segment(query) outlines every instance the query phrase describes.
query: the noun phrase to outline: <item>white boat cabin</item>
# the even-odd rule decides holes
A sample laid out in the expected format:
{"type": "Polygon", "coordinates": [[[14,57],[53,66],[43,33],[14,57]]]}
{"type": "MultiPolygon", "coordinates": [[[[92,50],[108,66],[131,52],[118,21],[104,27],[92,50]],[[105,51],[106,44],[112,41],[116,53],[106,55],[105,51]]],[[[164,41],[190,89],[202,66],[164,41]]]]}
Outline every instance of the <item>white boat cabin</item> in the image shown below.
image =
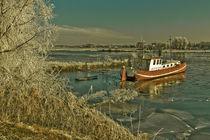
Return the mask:
{"type": "Polygon", "coordinates": [[[163,62],[163,59],[159,58],[153,58],[150,60],[149,71],[153,71],[165,69],[169,68],[174,67],[181,64],[181,62],[177,60],[169,60],[165,62],[163,62]]]}

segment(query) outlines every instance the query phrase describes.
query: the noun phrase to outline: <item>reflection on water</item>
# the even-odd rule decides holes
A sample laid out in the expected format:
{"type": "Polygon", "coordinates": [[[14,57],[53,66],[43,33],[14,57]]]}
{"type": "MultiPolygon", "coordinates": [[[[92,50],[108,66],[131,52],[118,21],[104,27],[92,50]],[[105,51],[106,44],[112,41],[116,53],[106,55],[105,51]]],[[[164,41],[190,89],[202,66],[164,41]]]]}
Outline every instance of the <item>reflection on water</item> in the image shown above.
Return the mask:
{"type": "Polygon", "coordinates": [[[177,84],[178,84],[182,82],[186,79],[186,74],[184,73],[180,73],[178,74],[164,77],[151,80],[141,81],[137,81],[135,84],[137,91],[139,91],[143,95],[152,97],[155,96],[159,96],[163,93],[162,92],[163,87],[171,86],[177,84]]]}

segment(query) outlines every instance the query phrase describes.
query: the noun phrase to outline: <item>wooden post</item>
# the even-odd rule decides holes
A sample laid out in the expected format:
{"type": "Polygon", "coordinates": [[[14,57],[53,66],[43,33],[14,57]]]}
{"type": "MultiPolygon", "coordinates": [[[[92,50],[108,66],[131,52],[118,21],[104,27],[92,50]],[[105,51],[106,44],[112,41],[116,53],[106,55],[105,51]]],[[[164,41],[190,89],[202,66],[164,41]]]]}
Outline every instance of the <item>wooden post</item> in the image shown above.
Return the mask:
{"type": "Polygon", "coordinates": [[[125,66],[123,66],[122,79],[122,81],[126,81],[126,71],[125,66]]]}

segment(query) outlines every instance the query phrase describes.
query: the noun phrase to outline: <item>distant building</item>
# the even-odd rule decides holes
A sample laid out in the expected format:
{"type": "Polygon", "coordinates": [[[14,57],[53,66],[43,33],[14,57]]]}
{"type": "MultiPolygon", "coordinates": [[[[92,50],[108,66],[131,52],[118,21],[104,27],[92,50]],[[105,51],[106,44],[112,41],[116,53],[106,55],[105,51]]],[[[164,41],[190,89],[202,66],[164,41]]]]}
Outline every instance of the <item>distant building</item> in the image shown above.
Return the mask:
{"type": "Polygon", "coordinates": [[[199,46],[200,49],[209,50],[210,48],[210,42],[201,42],[200,41],[199,46]]]}

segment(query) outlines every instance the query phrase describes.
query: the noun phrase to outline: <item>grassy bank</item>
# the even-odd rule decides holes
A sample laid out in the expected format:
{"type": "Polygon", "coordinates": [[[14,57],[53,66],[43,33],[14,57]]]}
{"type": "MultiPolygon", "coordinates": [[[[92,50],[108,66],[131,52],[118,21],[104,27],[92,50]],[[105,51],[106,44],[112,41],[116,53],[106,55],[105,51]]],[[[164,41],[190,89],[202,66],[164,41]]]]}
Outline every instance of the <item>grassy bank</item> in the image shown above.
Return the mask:
{"type": "Polygon", "coordinates": [[[66,139],[71,139],[73,138],[72,135],[69,135],[68,132],[61,130],[60,130],[53,128],[48,127],[44,127],[37,125],[29,125],[22,123],[15,123],[6,121],[4,122],[0,122],[0,139],[3,140],[7,140],[12,139],[10,140],[19,139],[26,139],[41,140],[39,139],[45,140],[52,139],[57,140],[66,139]]]}
{"type": "Polygon", "coordinates": [[[128,59],[125,60],[114,60],[102,62],[94,62],[90,63],[80,62],[51,62],[53,61],[49,62],[48,61],[49,66],[49,70],[56,71],[73,71],[84,70],[88,70],[102,68],[109,68],[122,67],[123,65],[127,65],[128,63],[128,59]]]}
{"type": "Polygon", "coordinates": [[[8,97],[4,94],[1,94],[0,99],[1,106],[0,123],[0,139],[54,139],[82,139],[89,140],[100,139],[107,140],[105,139],[121,140],[148,139],[148,135],[141,135],[135,136],[128,130],[107,117],[105,115],[93,108],[91,108],[82,100],[77,99],[72,93],[65,93],[64,95],[60,95],[44,96],[40,94],[36,93],[30,93],[30,95],[17,95],[12,97],[8,97]]]}

